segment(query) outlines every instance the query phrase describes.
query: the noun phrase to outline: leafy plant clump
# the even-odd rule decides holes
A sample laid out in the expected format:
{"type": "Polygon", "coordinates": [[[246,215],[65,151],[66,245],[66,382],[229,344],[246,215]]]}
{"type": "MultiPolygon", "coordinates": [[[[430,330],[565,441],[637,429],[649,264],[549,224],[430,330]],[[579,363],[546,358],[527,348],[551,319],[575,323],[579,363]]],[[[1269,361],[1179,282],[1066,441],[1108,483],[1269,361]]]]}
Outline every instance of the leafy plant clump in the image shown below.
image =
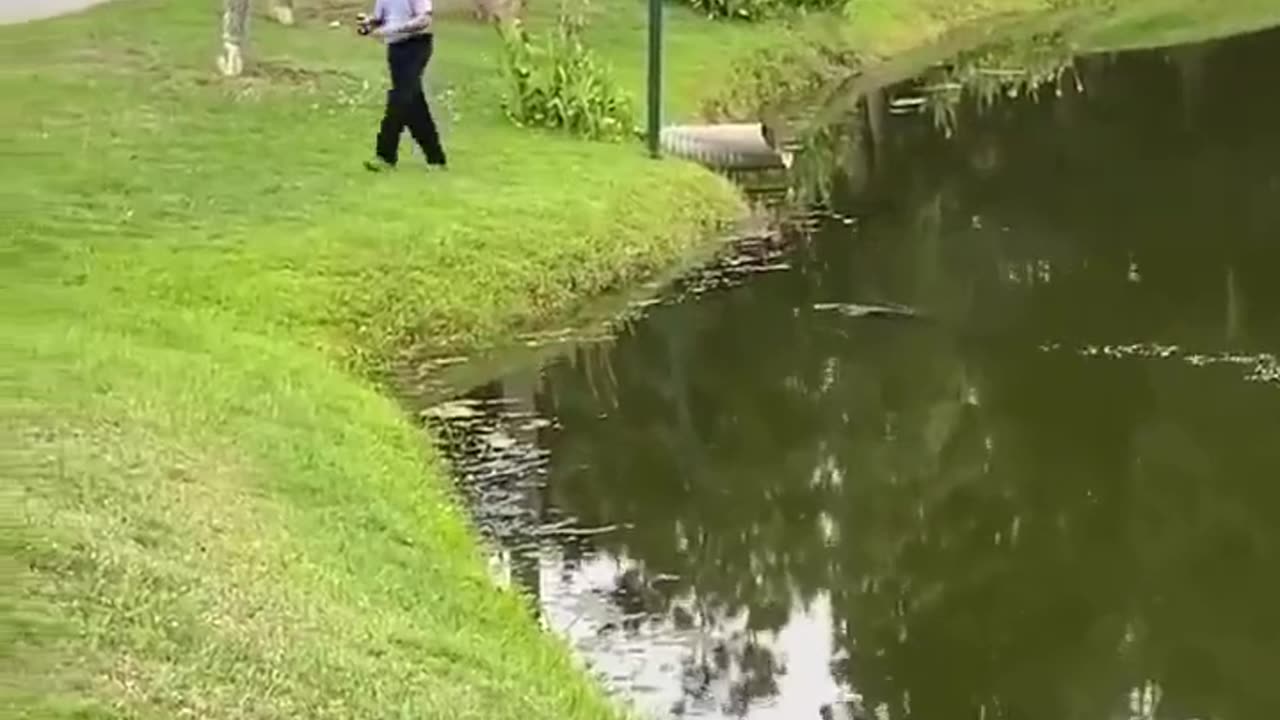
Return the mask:
{"type": "Polygon", "coordinates": [[[634,111],[631,100],[614,79],[609,68],[598,60],[581,38],[585,22],[582,14],[563,7],[555,27],[544,42],[538,42],[526,31],[518,19],[505,20],[498,25],[503,41],[503,68],[507,83],[503,105],[507,114],[517,125],[560,129],[583,138],[597,140],[617,140],[635,133],[634,111]]]}

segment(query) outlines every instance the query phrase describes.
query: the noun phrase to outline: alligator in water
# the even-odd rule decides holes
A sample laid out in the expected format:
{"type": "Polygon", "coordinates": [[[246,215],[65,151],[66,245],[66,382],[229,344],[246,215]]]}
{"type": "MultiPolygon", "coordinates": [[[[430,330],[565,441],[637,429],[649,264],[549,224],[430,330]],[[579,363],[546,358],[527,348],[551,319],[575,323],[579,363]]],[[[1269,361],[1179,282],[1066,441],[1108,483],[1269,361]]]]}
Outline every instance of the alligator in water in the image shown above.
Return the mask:
{"type": "Polygon", "coordinates": [[[921,318],[925,316],[916,309],[903,305],[880,303],[871,304],[849,303],[820,303],[813,305],[813,310],[837,312],[847,317],[856,318],[921,318]]]}

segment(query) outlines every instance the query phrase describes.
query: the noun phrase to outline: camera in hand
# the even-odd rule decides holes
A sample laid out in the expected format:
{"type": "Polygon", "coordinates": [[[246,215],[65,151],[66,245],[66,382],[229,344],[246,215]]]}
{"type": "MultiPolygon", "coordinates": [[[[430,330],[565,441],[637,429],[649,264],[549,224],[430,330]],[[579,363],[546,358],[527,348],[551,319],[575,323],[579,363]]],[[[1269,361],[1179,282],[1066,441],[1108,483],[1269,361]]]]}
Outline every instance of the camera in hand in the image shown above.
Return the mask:
{"type": "Polygon", "coordinates": [[[356,27],[358,35],[368,35],[381,24],[381,20],[369,16],[361,12],[356,19],[356,27]]]}

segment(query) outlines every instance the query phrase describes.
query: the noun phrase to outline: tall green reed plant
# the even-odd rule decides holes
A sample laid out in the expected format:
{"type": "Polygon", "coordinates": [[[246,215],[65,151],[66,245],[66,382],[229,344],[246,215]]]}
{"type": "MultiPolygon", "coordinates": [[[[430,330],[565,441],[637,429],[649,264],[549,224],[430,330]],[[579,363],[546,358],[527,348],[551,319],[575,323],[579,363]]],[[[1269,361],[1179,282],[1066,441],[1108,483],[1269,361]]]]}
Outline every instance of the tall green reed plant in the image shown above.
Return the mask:
{"type": "Polygon", "coordinates": [[[586,139],[615,141],[634,134],[636,127],[632,101],[614,79],[610,68],[601,62],[582,40],[585,19],[582,4],[564,3],[554,26],[541,41],[529,33],[517,18],[499,20],[498,30],[502,38],[502,66],[507,85],[504,100],[504,110],[517,125],[561,130],[586,139]]]}

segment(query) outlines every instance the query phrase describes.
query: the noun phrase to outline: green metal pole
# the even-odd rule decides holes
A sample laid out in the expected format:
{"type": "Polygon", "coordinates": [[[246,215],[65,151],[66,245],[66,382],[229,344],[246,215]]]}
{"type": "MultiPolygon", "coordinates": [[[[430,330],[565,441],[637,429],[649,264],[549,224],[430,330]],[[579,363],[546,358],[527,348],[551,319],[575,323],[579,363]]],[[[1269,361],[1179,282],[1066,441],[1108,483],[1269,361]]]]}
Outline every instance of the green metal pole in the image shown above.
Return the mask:
{"type": "Polygon", "coordinates": [[[647,136],[648,146],[651,157],[656,158],[660,157],[660,139],[662,110],[661,106],[662,86],[663,0],[649,0],[648,90],[648,113],[647,136]]]}

